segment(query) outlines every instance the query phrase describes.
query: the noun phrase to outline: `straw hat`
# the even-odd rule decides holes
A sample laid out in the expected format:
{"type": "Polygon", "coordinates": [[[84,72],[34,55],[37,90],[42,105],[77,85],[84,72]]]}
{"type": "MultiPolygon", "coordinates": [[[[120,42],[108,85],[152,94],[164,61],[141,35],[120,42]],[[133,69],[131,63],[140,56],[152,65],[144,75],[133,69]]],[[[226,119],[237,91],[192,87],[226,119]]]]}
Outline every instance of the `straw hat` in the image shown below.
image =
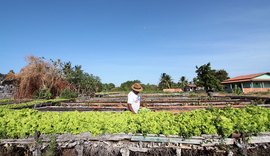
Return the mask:
{"type": "Polygon", "coordinates": [[[139,92],[140,92],[144,89],[142,87],[139,83],[135,83],[131,86],[132,90],[139,92]]]}

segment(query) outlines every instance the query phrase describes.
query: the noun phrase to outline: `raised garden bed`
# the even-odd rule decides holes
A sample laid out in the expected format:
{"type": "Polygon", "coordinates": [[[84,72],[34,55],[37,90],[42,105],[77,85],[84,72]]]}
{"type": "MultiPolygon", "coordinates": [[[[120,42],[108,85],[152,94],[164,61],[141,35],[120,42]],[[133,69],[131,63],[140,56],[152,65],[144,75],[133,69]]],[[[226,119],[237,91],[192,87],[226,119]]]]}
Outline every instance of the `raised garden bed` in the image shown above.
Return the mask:
{"type": "MultiPolygon", "coordinates": [[[[35,107],[36,110],[43,111],[57,111],[61,112],[66,111],[97,111],[116,112],[120,112],[127,111],[127,106],[123,105],[111,106],[87,106],[80,106],[76,105],[70,106],[53,106],[43,105],[39,107],[35,107]]],[[[168,111],[176,113],[178,112],[182,112],[189,111],[197,109],[205,109],[210,107],[215,108],[224,108],[229,106],[227,105],[208,105],[210,106],[204,105],[206,106],[149,106],[145,107],[153,111],[168,111]]],[[[246,106],[247,105],[231,105],[231,107],[236,108],[242,108],[246,106]]]]}
{"type": "MultiPolygon", "coordinates": [[[[246,99],[231,99],[222,97],[220,98],[213,98],[213,99],[205,97],[196,98],[182,97],[147,97],[143,99],[142,104],[145,107],[153,111],[170,111],[175,113],[180,112],[188,111],[196,109],[204,109],[209,107],[222,108],[229,106],[236,108],[241,108],[251,104],[251,101],[246,99]]],[[[89,100],[81,101],[83,100],[77,100],[74,102],[62,102],[57,105],[37,105],[36,109],[42,111],[75,111],[73,110],[82,111],[102,111],[121,112],[127,110],[127,99],[121,97],[119,98],[93,98],[89,100]]]]}
{"type": "MultiPolygon", "coordinates": [[[[270,112],[268,109],[252,106],[247,108],[246,106],[250,104],[248,100],[243,100],[235,99],[231,100],[227,98],[220,100],[216,98],[208,101],[205,99],[179,99],[179,97],[158,97],[158,99],[152,98],[145,98],[149,102],[147,107],[155,111],[162,111],[166,110],[172,112],[176,111],[180,112],[195,109],[203,109],[184,113],[177,114],[162,112],[142,112],[136,115],[130,113],[129,111],[120,113],[100,112],[41,112],[29,109],[15,110],[13,109],[28,108],[34,108],[39,109],[50,108],[54,110],[63,108],[73,110],[94,108],[97,110],[111,111],[114,109],[125,110],[126,104],[122,98],[120,101],[98,101],[93,99],[88,101],[72,102],[58,100],[56,105],[53,101],[34,101],[21,104],[11,104],[0,106],[0,133],[2,138],[7,138],[0,140],[0,155],[40,155],[52,150],[53,148],[57,155],[159,155],[246,155],[266,155],[270,152],[269,141],[270,137],[269,133],[258,133],[264,131],[270,131],[270,126],[269,122],[270,112]],[[244,134],[252,134],[248,137],[229,138],[233,132],[244,132],[244,134]],[[41,136],[37,135],[34,137],[24,138],[28,136],[33,136],[36,130],[40,131],[41,136]],[[232,107],[246,107],[244,109],[233,109],[232,107]],[[65,134],[71,132],[78,135],[65,134]],[[222,108],[227,107],[224,109],[215,109],[214,107],[222,108]],[[203,110],[209,106],[212,108],[203,110]],[[140,136],[136,133],[144,133],[140,136]],[[57,139],[53,142],[53,136],[57,139]],[[21,138],[19,139],[7,139],[9,138],[21,138]],[[123,132],[127,134],[118,134],[123,132]],[[63,135],[54,135],[59,133],[63,135]]],[[[267,107],[269,105],[265,104],[263,106],[267,107]]]]}

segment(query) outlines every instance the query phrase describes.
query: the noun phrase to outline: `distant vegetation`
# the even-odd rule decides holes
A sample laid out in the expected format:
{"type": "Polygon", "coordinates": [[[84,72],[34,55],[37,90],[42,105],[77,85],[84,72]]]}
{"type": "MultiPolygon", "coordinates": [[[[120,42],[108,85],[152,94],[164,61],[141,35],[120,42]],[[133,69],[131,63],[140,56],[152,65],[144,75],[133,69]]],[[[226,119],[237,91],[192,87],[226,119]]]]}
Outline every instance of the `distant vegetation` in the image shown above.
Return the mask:
{"type": "Polygon", "coordinates": [[[229,78],[228,75],[228,73],[224,70],[215,70],[211,69],[211,65],[210,62],[208,63],[203,65],[199,67],[196,66],[196,71],[197,75],[196,82],[195,81],[196,85],[197,85],[205,88],[206,92],[208,90],[215,90],[220,91],[223,89],[221,85],[221,82],[229,78]]]}
{"type": "Polygon", "coordinates": [[[27,57],[28,64],[22,68],[20,72],[14,76],[16,89],[15,98],[31,98],[48,99],[53,98],[60,95],[64,97],[70,96],[73,97],[79,94],[93,96],[95,92],[102,91],[102,84],[100,78],[91,74],[84,72],[79,65],[74,66],[69,62],[65,63],[60,60],[52,61],[54,60],[48,61],[43,58],[32,56],[27,57]]]}
{"type": "MultiPolygon", "coordinates": [[[[129,91],[132,84],[136,82],[141,83],[141,80],[129,80],[122,83],[118,88],[112,83],[102,83],[100,78],[98,77],[83,71],[81,65],[77,65],[73,66],[71,62],[63,62],[59,59],[55,60],[47,60],[41,57],[29,56],[27,59],[28,64],[19,71],[16,75],[12,69],[7,75],[1,74],[1,77],[5,77],[5,80],[15,80],[16,91],[15,98],[26,98],[49,99],[59,96],[63,98],[73,98],[79,95],[86,96],[93,96],[97,92],[129,91]]],[[[180,88],[184,90],[185,86],[189,84],[194,84],[207,90],[211,90],[222,91],[221,81],[229,78],[228,73],[224,70],[219,70],[211,69],[211,64],[207,63],[199,67],[197,65],[196,68],[197,77],[190,81],[184,76],[179,77],[178,82],[174,82],[170,75],[163,73],[160,76],[158,84],[142,84],[145,92],[160,92],[164,89],[171,88],[180,88]]]]}

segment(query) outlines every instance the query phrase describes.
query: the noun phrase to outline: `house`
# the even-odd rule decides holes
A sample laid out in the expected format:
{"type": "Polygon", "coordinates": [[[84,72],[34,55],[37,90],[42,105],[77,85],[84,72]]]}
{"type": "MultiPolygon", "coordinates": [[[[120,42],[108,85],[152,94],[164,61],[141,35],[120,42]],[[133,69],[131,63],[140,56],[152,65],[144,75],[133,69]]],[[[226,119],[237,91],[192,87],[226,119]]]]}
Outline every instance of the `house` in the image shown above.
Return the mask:
{"type": "Polygon", "coordinates": [[[195,84],[187,84],[184,88],[185,93],[186,92],[191,91],[196,91],[197,87],[195,84]]]}
{"type": "Polygon", "coordinates": [[[256,92],[265,92],[270,91],[270,72],[267,72],[263,73],[254,74],[239,76],[232,78],[226,80],[221,83],[225,86],[224,87],[225,91],[229,92],[233,92],[234,89],[239,88],[240,88],[243,93],[256,92]]]}
{"type": "Polygon", "coordinates": [[[2,74],[0,72],[0,99],[3,98],[11,98],[14,94],[16,89],[15,86],[15,75],[13,74],[6,74],[8,75],[2,74]]]}

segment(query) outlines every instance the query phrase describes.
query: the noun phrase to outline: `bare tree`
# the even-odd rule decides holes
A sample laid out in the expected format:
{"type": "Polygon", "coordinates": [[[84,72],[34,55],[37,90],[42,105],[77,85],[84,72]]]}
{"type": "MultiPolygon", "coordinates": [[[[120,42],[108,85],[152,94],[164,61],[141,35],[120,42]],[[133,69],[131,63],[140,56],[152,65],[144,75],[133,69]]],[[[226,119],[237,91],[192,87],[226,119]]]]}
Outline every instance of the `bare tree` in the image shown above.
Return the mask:
{"type": "Polygon", "coordinates": [[[44,60],[46,59],[42,58],[41,58],[33,56],[29,56],[27,57],[28,65],[21,69],[21,71],[16,76],[18,83],[16,95],[15,97],[20,98],[32,98],[33,95],[36,91],[41,90],[48,90],[54,96],[59,95],[61,90],[69,86],[69,83],[62,78],[60,74],[61,72],[50,63],[44,60]]]}

